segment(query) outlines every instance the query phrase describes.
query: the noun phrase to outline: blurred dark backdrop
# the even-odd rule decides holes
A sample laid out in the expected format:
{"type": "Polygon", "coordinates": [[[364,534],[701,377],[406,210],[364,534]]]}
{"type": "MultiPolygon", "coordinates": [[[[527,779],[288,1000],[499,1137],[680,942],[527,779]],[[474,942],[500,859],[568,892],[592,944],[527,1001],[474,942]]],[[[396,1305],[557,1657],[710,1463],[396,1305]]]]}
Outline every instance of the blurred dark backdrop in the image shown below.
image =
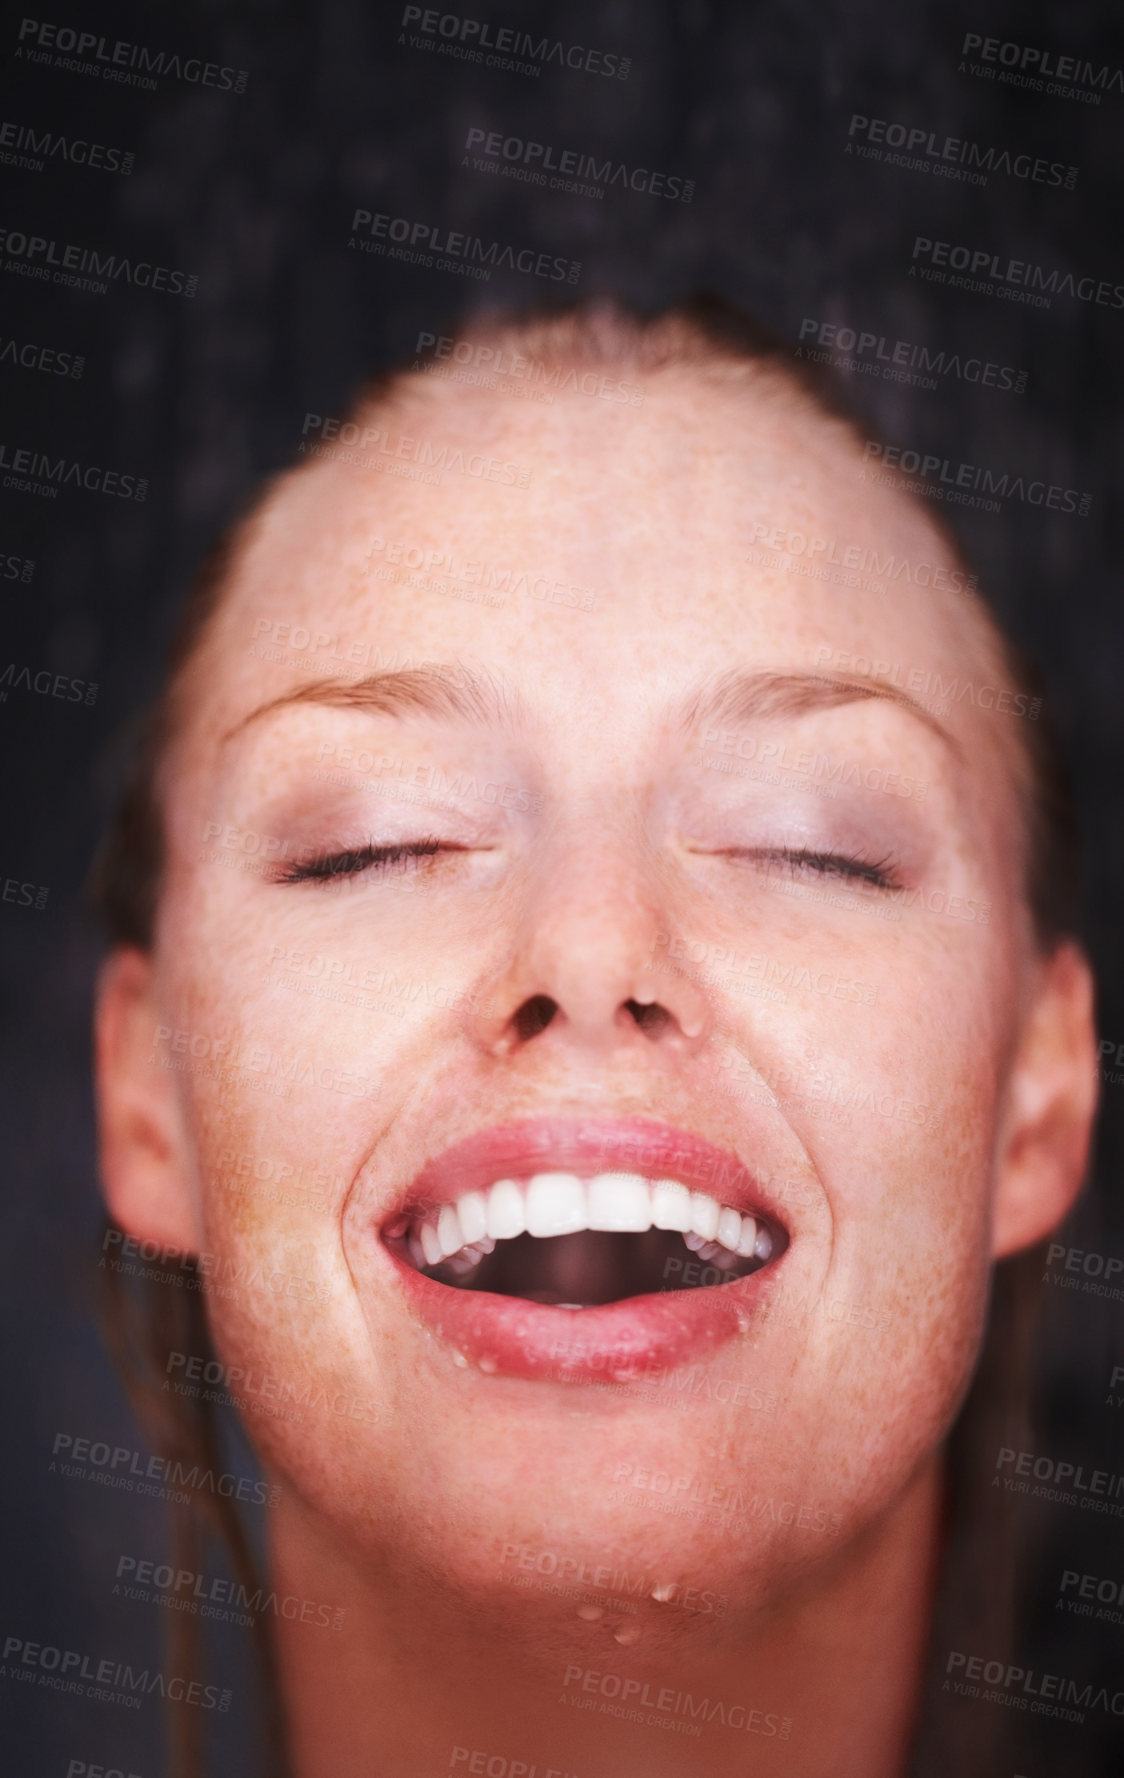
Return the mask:
{"type": "MultiPolygon", "coordinates": [[[[80,902],[81,884],[119,772],[119,727],[154,688],[174,609],[204,550],[259,477],[293,457],[305,412],[339,413],[357,382],[468,305],[531,301],[558,287],[500,272],[484,283],[348,249],[352,212],[360,206],[582,261],[579,293],[613,292],[647,305],[708,286],[745,305],[795,343],[808,317],[1026,370],[1023,394],[944,375],[935,391],[859,376],[854,396],[877,430],[899,444],[1092,493],[1088,517],[1004,502],[1001,513],[948,512],[1009,625],[1047,668],[1048,698],[1074,757],[1089,847],[1084,927],[1101,976],[1101,1035],[1122,1047],[1120,746],[1119,407],[1124,311],[1058,293],[1047,310],[909,276],[917,235],[1091,279],[1124,282],[1124,75],[1099,90],[1099,104],[974,75],[960,49],[967,33],[1124,68],[1124,14],[1110,4],[740,3],[703,0],[448,0],[451,11],[628,59],[627,79],[544,63],[537,76],[487,67],[409,43],[402,6],[359,0],[302,4],[107,4],[0,28],[5,248],[0,247],[0,344],[46,348],[38,361],[0,355],[5,476],[21,447],[148,479],[144,502],[68,486],[53,500],[0,486],[0,659],[5,777],[1,877],[34,887],[0,904],[4,1022],[7,1454],[0,1477],[7,1556],[3,1633],[125,1659],[156,1648],[156,1611],[112,1596],[117,1556],[161,1552],[160,1508],[49,1472],[52,1439],[63,1428],[135,1446],[140,1439],[93,1327],[99,1218],[89,1077],[88,1001],[99,944],[80,902]],[[467,130],[482,127],[659,168],[695,182],[690,205],[613,188],[600,203],[473,171],[461,163],[467,130]],[[846,153],[855,112],[1076,167],[1072,190],[993,171],[982,187],[846,153]],[[113,252],[197,277],[194,297],[114,281],[105,294],[28,276],[24,235],[113,252]],[[183,58],[148,88],[64,66],[69,29],[183,58]],[[49,155],[37,172],[22,127],[133,154],[130,174],[49,155]],[[28,689],[23,666],[98,687],[93,702],[28,689]],[[183,72],[190,58],[240,72],[207,87],[183,72]],[[82,359],[81,375],[58,374],[59,354],[82,359]]],[[[1124,1362],[1124,1306],[1044,1285],[1035,1450],[1124,1471],[1121,1411],[1106,1405],[1113,1363],[1124,1362]]],[[[1023,1568],[1025,1662],[1115,1688],[1124,1675],[1124,1622],[1079,1620],[1055,1609],[1062,1568],[1124,1579],[1121,1522],[1027,1503],[1032,1545],[1023,1568]]],[[[103,1761],[149,1778],[161,1769],[158,1709],[113,1709],[0,1679],[11,1773],[63,1774],[71,1760],[103,1761]]],[[[1107,1061],[1096,1180],[1062,1239],[1089,1251],[1124,1256],[1119,1178],[1124,1047],[1107,1061]]],[[[1037,1778],[1116,1770],[1104,1712],[1082,1728],[1023,1723],[1017,1770],[1037,1778]]],[[[237,1714],[222,1724],[231,1772],[243,1767],[237,1714]]]]}

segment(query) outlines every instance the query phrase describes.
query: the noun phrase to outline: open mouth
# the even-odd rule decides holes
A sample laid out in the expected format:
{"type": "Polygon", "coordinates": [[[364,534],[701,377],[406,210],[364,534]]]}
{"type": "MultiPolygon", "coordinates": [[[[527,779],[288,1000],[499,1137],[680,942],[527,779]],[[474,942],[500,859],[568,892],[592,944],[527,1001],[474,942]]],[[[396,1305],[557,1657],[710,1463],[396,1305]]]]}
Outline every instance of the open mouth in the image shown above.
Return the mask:
{"type": "MultiPolygon", "coordinates": [[[[627,1384],[672,1371],[767,1323],[770,1299],[792,1243],[783,1210],[741,1158],[693,1132],[641,1116],[608,1117],[579,1112],[491,1124],[428,1160],[374,1232],[409,1313],[437,1344],[423,1344],[417,1354],[444,1351],[456,1366],[538,1382],[627,1384]]],[[[778,1142],[764,1118],[751,1137],[770,1178],[780,1172],[778,1142]]]]}
{"type": "Polygon", "coordinates": [[[762,1268],[783,1249],[784,1233],[762,1216],[747,1214],[675,1178],[650,1179],[639,1173],[616,1171],[585,1176],[569,1171],[542,1171],[525,1178],[503,1178],[445,1203],[399,1214],[383,1232],[388,1245],[401,1261],[439,1284],[566,1309],[580,1309],[668,1291],[703,1289],[735,1282],[762,1268]]]}
{"type": "MultiPolygon", "coordinates": [[[[578,1115],[539,1116],[481,1130],[439,1153],[420,1170],[376,1232],[409,1311],[457,1364],[528,1380],[627,1382],[684,1364],[765,1322],[775,1274],[792,1244],[782,1211],[738,1156],[689,1131],[640,1116],[578,1115]]],[[[764,1163],[770,1160],[769,1132],[759,1138],[764,1163]]]]}

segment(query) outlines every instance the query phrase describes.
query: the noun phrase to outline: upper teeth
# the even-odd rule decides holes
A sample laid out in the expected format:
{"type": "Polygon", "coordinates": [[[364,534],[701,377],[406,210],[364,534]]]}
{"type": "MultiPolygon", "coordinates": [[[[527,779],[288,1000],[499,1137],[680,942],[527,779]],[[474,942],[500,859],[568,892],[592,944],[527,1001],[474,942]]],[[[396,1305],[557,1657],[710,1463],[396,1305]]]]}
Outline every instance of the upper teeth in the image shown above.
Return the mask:
{"type": "Polygon", "coordinates": [[[682,1232],[689,1247],[710,1259],[710,1248],[745,1259],[769,1259],[773,1244],[770,1231],[755,1219],[673,1179],[650,1180],[638,1174],[606,1171],[587,1180],[568,1172],[542,1172],[526,1180],[500,1179],[486,1191],[472,1190],[441,1206],[436,1218],[413,1222],[409,1232],[409,1246],[416,1263],[432,1266],[461,1255],[471,1267],[499,1241],[527,1234],[545,1239],[587,1230],[642,1233],[652,1228],[682,1232]]]}

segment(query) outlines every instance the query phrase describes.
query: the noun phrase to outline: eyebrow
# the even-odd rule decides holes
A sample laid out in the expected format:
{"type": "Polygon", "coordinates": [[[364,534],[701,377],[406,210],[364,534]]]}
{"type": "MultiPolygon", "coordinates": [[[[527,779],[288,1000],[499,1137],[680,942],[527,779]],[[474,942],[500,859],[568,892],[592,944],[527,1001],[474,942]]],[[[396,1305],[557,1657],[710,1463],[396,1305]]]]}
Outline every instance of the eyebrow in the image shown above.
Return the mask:
{"type": "Polygon", "coordinates": [[[921,721],[958,755],[962,755],[961,745],[925,705],[897,687],[863,675],[827,676],[808,673],[748,672],[732,670],[719,676],[689,699],[682,712],[682,725],[689,729],[705,722],[728,722],[738,725],[776,717],[795,716],[859,701],[877,700],[893,703],[921,721]]]}
{"type": "MultiPolygon", "coordinates": [[[[254,723],[282,708],[305,703],[364,710],[380,714],[462,720],[480,726],[515,727],[524,712],[520,699],[499,677],[461,666],[431,663],[416,668],[382,672],[359,679],[323,678],[309,681],[253,710],[221,737],[224,745],[254,723]]],[[[960,756],[961,745],[921,702],[886,682],[860,675],[847,677],[734,669],[719,675],[690,696],[678,714],[681,727],[688,730],[706,722],[744,723],[803,714],[859,701],[878,700],[892,703],[918,719],[960,756]]]]}
{"type": "Polygon", "coordinates": [[[307,682],[255,709],[222,736],[224,745],[253,723],[290,705],[317,704],[399,716],[418,715],[429,717],[465,720],[478,725],[515,726],[522,709],[516,697],[500,679],[461,666],[428,663],[416,668],[381,672],[358,679],[321,678],[307,682]]]}

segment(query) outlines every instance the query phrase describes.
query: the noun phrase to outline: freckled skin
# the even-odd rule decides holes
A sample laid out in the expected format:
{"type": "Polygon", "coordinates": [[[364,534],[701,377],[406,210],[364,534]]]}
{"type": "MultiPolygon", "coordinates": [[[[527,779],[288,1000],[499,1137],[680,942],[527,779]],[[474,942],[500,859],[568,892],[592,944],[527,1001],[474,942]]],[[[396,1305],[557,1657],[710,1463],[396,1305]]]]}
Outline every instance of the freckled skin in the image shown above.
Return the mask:
{"type": "Polygon", "coordinates": [[[226,1039],[245,1068],[164,1075],[183,1153],[160,1233],[315,1285],[315,1298],[250,1290],[209,1304],[221,1356],[350,1405],[247,1420],[255,1446],[285,1496],[272,1528],[275,1568],[290,1590],[346,1607],[346,1633],[287,1627],[282,1651],[301,1778],[445,1770],[454,1744],[613,1777],[698,1770],[699,1744],[559,1704],[569,1663],[749,1703],[797,1725],[790,1740],[708,1730],[707,1771],[893,1772],[902,1758],[931,1587],[939,1447],[965,1391],[981,1336],[991,1253],[1044,1234],[1052,1210],[1004,1237],[1002,1141],[1014,1115],[1011,1083],[1038,977],[1022,890],[1015,718],[957,702],[941,720],[960,751],[892,702],[872,699],[749,724],[744,734],[925,781],[924,800],[841,786],[837,797],[709,769],[698,733],[681,738],[664,712],[729,667],[830,674],[838,651],[993,686],[1006,683],[991,630],[969,600],[897,583],[881,594],[751,563],[755,520],[951,567],[949,549],[914,503],[862,481],[860,451],[839,428],[752,380],[744,389],[709,371],[650,375],[635,409],[575,396],[537,407],[432,383],[410,384],[378,423],[531,468],[525,489],[447,473],[440,489],[320,459],[274,493],[189,676],[189,716],[164,776],[170,855],[156,948],[152,1023],[226,1039]],[[523,1382],[464,1367],[404,1307],[374,1236],[423,1160],[478,1128],[546,1110],[640,1113],[695,1130],[782,1182],[791,1239],[763,1317],[699,1361],[695,1393],[523,1382]],[[502,676],[527,711],[513,732],[297,704],[220,739],[253,710],[320,671],[254,627],[263,619],[502,676]],[[304,844],[449,834],[469,849],[396,878],[298,886],[201,860],[209,821],[304,844]],[[924,892],[890,920],[886,890],[735,861],[722,849],[795,832],[811,845],[904,851],[924,892]],[[450,597],[443,569],[427,585],[372,577],[393,542],[594,590],[591,611],[510,592],[498,609],[450,597]],[[723,1597],[722,1615],[637,1596],[637,1611],[578,1618],[582,1596],[547,1590],[528,1550],[723,1597]],[[392,759],[425,785],[435,770],[518,787],[531,811],[463,794],[450,807],[400,801],[327,780],[347,747],[392,759]],[[759,1506],[724,1524],[613,1499],[639,1471],[686,1475],[759,1506]],[[330,1181],[323,1199],[283,1203],[231,1187],[235,1155],[266,1157],[330,1181]],[[342,982],[390,970],[426,988],[414,998],[327,999],[292,954],[331,959],[342,982]],[[690,964],[708,946],[798,972],[780,1000],[746,992],[736,972],[690,964]],[[619,1010],[651,969],[669,1023],[647,1035],[619,1010]],[[513,1044],[510,1017],[535,993],[561,1008],[545,1031],[513,1044]],[[265,1054],[299,1077],[274,1095],[265,1054]],[[866,1004],[809,984],[861,982],[866,1004]],[[762,1502],[796,1503],[802,1522],[781,1523],[762,1502]],[[343,1075],[366,1082],[365,1097],[324,1084],[343,1075]],[[682,1036],[701,1005],[702,1039],[682,1036]]]}

